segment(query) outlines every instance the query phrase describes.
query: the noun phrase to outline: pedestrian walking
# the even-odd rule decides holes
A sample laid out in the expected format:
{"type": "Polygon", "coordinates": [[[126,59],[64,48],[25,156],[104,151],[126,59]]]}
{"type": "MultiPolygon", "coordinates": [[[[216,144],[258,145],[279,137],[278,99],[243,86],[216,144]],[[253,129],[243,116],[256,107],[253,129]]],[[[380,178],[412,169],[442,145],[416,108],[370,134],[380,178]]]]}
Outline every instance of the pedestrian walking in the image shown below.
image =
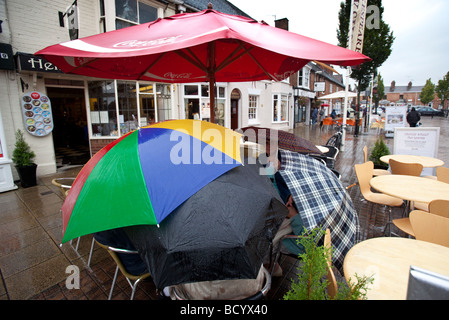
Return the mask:
{"type": "Polygon", "coordinates": [[[410,112],[407,115],[406,119],[410,126],[411,127],[416,127],[420,120],[420,115],[416,110],[414,107],[412,107],[410,112]]]}
{"type": "Polygon", "coordinates": [[[316,121],[317,123],[318,109],[316,108],[315,107],[312,113],[312,125],[315,125],[316,121]]]}

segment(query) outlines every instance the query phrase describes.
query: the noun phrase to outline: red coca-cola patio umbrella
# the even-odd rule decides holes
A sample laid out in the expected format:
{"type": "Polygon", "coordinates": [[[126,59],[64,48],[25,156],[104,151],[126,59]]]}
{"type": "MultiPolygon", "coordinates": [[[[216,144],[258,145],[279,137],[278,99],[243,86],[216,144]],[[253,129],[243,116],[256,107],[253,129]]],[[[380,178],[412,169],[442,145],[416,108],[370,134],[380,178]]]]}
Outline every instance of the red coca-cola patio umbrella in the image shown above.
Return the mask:
{"type": "MultiPolygon", "coordinates": [[[[112,79],[141,80],[170,83],[209,82],[211,89],[215,82],[233,82],[254,81],[270,79],[277,81],[283,80],[302,68],[307,63],[314,60],[325,63],[346,66],[358,65],[371,59],[362,54],[278,28],[245,17],[221,13],[211,9],[199,12],[178,14],[147,23],[50,46],[36,53],[54,64],[65,73],[112,79]]],[[[214,122],[214,90],[210,90],[211,110],[211,122],[214,122]]]]}

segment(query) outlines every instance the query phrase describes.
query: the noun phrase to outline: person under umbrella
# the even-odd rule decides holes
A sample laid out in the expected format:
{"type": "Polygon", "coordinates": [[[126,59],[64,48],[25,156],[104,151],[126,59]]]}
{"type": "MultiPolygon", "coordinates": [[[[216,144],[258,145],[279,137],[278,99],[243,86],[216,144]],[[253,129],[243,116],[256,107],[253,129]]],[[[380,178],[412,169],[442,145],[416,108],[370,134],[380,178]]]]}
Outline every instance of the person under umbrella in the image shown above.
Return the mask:
{"type": "Polygon", "coordinates": [[[333,262],[336,268],[342,271],[344,256],[354,244],[358,242],[360,238],[359,222],[357,213],[353,205],[351,198],[339,180],[332,171],[309,156],[285,150],[279,150],[280,160],[280,167],[278,173],[284,182],[288,191],[284,192],[284,201],[289,201],[289,194],[294,202],[299,215],[297,223],[302,223],[306,230],[310,231],[319,226],[323,230],[330,228],[333,241],[333,262]]]}

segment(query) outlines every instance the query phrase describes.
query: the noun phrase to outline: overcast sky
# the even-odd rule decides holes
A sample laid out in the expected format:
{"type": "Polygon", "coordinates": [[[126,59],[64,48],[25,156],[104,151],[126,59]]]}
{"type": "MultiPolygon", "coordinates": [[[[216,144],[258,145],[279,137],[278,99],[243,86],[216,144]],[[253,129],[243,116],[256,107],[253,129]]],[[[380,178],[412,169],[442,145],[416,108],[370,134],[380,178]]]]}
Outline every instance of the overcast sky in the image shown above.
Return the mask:
{"type": "MultiPolygon", "coordinates": [[[[389,86],[394,79],[397,85],[407,85],[410,80],[415,85],[424,85],[427,79],[431,78],[432,82],[436,84],[449,70],[449,0],[383,0],[384,12],[383,19],[390,27],[396,39],[393,45],[393,51],[388,60],[381,66],[380,70],[385,86],[389,86]]],[[[338,15],[341,0],[320,0],[314,1],[304,0],[228,0],[256,20],[264,20],[272,26],[275,19],[288,18],[290,31],[333,44],[337,44],[338,15]]]]}

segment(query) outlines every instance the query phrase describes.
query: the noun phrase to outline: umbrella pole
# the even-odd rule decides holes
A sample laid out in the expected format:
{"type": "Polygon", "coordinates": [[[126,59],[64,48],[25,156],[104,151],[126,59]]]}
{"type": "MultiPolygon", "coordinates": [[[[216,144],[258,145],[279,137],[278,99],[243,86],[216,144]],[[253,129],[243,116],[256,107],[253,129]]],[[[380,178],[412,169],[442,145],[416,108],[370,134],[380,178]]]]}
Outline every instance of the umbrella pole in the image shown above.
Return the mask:
{"type": "Polygon", "coordinates": [[[211,123],[215,123],[215,82],[213,78],[209,80],[210,99],[210,121],[211,123]]]}
{"type": "Polygon", "coordinates": [[[215,62],[214,58],[215,54],[215,44],[216,43],[212,42],[208,44],[208,70],[209,86],[210,108],[210,121],[211,123],[215,123],[215,62]]]}

